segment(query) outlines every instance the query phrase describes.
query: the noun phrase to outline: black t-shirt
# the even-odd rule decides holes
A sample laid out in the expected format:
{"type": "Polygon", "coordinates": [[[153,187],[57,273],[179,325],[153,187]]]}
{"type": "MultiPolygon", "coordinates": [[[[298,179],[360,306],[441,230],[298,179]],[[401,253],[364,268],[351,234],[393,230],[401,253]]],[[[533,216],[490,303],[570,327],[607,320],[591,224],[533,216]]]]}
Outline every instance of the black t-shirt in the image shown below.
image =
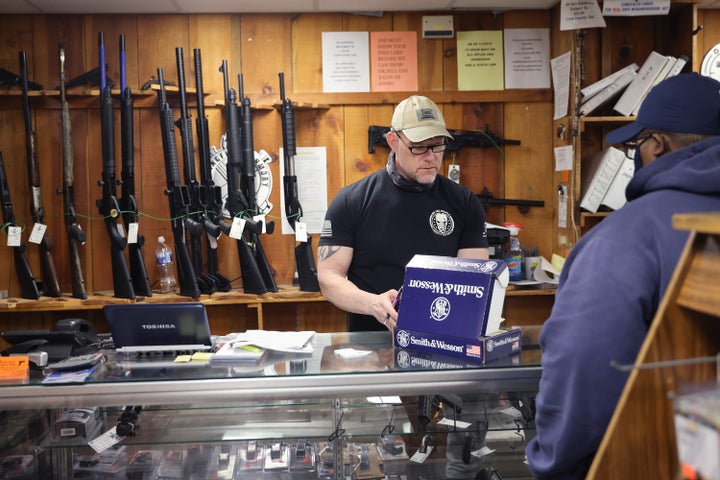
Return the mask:
{"type": "MultiPolygon", "coordinates": [[[[393,288],[398,289],[403,283],[405,266],[415,254],[455,256],[461,248],[488,248],[485,226],[485,213],[480,201],[472,191],[440,175],[429,189],[419,192],[402,189],[394,184],[384,168],[369,176],[341,189],[328,208],[319,242],[319,246],[344,246],[353,248],[353,258],[346,277],[362,290],[377,294],[393,288]]],[[[372,317],[350,313],[348,330],[371,330],[385,328],[372,317]]]]}

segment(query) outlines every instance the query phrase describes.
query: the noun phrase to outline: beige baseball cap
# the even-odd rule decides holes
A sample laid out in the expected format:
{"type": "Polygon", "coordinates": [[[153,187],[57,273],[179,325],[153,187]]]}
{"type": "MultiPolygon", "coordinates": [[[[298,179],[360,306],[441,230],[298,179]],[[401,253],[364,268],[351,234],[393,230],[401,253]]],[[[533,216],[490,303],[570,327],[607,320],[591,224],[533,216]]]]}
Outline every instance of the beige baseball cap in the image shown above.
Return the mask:
{"type": "Polygon", "coordinates": [[[453,138],[446,128],[444,118],[437,105],[427,97],[414,95],[405,99],[398,104],[393,115],[391,125],[392,129],[396,131],[400,131],[412,142],[420,142],[430,138],[442,136],[450,138],[453,138]]]}

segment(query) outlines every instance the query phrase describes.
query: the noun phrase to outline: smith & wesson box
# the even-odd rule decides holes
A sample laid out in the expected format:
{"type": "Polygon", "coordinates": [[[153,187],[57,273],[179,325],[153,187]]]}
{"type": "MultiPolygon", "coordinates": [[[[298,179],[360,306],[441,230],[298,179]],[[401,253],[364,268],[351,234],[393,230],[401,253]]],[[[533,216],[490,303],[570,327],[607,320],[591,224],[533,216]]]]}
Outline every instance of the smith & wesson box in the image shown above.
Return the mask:
{"type": "Polygon", "coordinates": [[[395,335],[395,345],[400,348],[419,350],[484,362],[519,352],[521,347],[521,333],[519,329],[501,330],[502,310],[509,275],[506,264],[500,260],[486,260],[426,255],[416,255],[407,263],[395,335]]]}

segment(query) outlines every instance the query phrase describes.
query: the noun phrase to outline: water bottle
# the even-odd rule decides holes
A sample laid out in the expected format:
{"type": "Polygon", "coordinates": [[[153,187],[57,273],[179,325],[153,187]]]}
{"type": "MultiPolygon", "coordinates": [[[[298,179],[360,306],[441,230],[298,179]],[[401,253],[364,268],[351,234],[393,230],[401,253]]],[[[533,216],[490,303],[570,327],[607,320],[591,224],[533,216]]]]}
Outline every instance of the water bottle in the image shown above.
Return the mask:
{"type": "Polygon", "coordinates": [[[155,253],[157,264],[160,275],[159,284],[160,282],[160,293],[169,293],[175,291],[177,283],[174,275],[173,258],[172,250],[166,245],[164,236],[158,236],[158,246],[155,253]]]}
{"type": "Polygon", "coordinates": [[[508,267],[510,281],[523,281],[523,252],[519,240],[517,236],[522,227],[518,224],[508,222],[503,224],[510,230],[510,247],[504,259],[508,267]]]}

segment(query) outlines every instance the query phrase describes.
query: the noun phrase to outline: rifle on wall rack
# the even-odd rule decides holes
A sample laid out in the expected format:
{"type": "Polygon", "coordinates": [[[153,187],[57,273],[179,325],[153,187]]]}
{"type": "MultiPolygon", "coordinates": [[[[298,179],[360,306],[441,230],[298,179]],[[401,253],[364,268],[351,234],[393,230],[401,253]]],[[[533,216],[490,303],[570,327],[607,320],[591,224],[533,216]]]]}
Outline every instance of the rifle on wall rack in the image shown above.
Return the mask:
{"type": "MultiPolygon", "coordinates": [[[[184,181],[190,197],[189,215],[184,218],[184,225],[190,236],[190,250],[193,267],[200,291],[204,294],[211,294],[217,291],[217,287],[213,278],[203,273],[202,237],[205,232],[205,224],[203,216],[203,210],[200,200],[200,186],[197,180],[195,168],[192,118],[188,112],[183,51],[182,47],[176,47],[176,59],[178,79],[178,89],[180,104],[179,117],[175,123],[180,132],[184,181]]],[[[216,226],[211,224],[211,229],[214,233],[216,226]]]]}
{"type": "MultiPolygon", "coordinates": [[[[125,38],[122,34],[119,39],[120,69],[120,90],[121,148],[121,197],[120,202],[124,224],[129,238],[131,229],[137,230],[139,217],[135,194],[134,163],[134,133],[133,102],[131,89],[127,86],[126,77],[126,65],[125,38]]],[[[135,294],[139,296],[153,296],[144,260],[143,249],[145,238],[138,233],[135,242],[128,242],[128,253],[131,279],[135,294]]]]}
{"type": "Polygon", "coordinates": [[[185,241],[185,230],[184,219],[188,216],[191,199],[187,186],[181,184],[174,127],[174,119],[173,112],[167,101],[162,68],[158,68],[157,72],[160,85],[158,102],[160,115],[160,122],[167,186],[165,193],[168,195],[171,224],[174,240],[175,254],[177,262],[178,281],[180,289],[180,295],[196,298],[200,297],[201,293],[192,263],[191,257],[185,241]]]}
{"type": "Polygon", "coordinates": [[[86,234],[77,222],[74,201],[74,157],[72,139],[72,131],[69,107],[65,92],[65,80],[66,76],[65,63],[65,51],[63,46],[59,46],[60,76],[61,125],[62,143],[63,185],[61,192],[63,196],[63,209],[69,249],[72,292],[73,298],[86,299],[87,295],[79,252],[79,246],[85,244],[86,234]]]}
{"type": "Polygon", "coordinates": [[[207,234],[205,240],[208,276],[212,278],[218,291],[223,292],[231,291],[231,281],[221,274],[218,267],[217,241],[223,231],[221,227],[227,225],[222,217],[223,201],[221,187],[214,185],[212,177],[208,121],[204,109],[204,100],[201,51],[195,47],[194,52],[195,77],[197,108],[196,128],[197,134],[197,144],[200,172],[200,186],[198,198],[200,208],[203,212],[203,220],[207,234]]]}
{"type": "MultiPolygon", "coordinates": [[[[465,147],[474,147],[485,148],[496,147],[500,145],[521,145],[520,140],[505,139],[494,134],[487,125],[485,130],[455,130],[447,129],[453,138],[447,140],[448,146],[447,145],[445,156],[452,152],[456,152],[465,147]]],[[[389,132],[391,128],[386,126],[378,126],[372,125],[368,127],[368,153],[375,153],[374,145],[388,146],[385,135],[389,132]]]]}
{"type": "MultiPolygon", "coordinates": [[[[102,198],[96,201],[99,212],[103,217],[111,247],[110,252],[114,291],[114,296],[120,298],[135,299],[135,293],[124,254],[124,250],[127,245],[127,240],[120,229],[117,221],[121,211],[119,202],[116,196],[116,184],[114,134],[113,103],[111,88],[106,82],[105,69],[100,68],[100,105],[102,145],[102,178],[98,183],[102,190],[102,198]]],[[[98,38],[100,65],[105,66],[104,34],[100,31],[98,38]]]]}
{"type": "MultiPolygon", "coordinates": [[[[26,55],[22,50],[19,55],[22,92],[26,147],[26,159],[29,185],[31,194],[30,204],[32,220],[36,224],[43,224],[45,212],[42,201],[39,164],[37,156],[36,143],[36,137],[33,131],[29,97],[28,77],[26,55]]],[[[40,265],[42,280],[40,284],[42,294],[51,297],[60,297],[62,293],[51,251],[52,249],[47,235],[43,235],[39,244],[40,260],[40,265]]]]}
{"type": "Polygon", "coordinates": [[[229,87],[227,60],[223,60],[219,70],[223,73],[225,98],[226,135],[227,153],[227,198],[226,207],[234,222],[242,222],[242,232],[236,238],[244,292],[256,294],[268,293],[268,289],[258,267],[255,255],[245,238],[244,233],[246,229],[258,234],[261,232],[262,226],[259,222],[255,222],[248,214],[249,206],[241,187],[242,179],[242,165],[239,110],[236,102],[237,94],[235,90],[229,87]]]}
{"type": "MultiPolygon", "coordinates": [[[[242,165],[241,187],[248,204],[247,208],[251,215],[259,214],[256,198],[255,173],[256,175],[254,145],[252,123],[251,102],[249,98],[244,96],[243,79],[242,74],[238,74],[238,89],[240,105],[241,155],[242,165]]],[[[271,292],[277,292],[278,288],[261,242],[259,232],[250,232],[252,249],[259,269],[267,290],[271,292]]],[[[274,230],[274,222],[266,222],[266,231],[271,234],[274,230]]]]}
{"type": "MultiPolygon", "coordinates": [[[[284,75],[281,71],[279,75],[280,92],[282,104],[281,111],[284,163],[284,172],[283,183],[285,202],[285,215],[291,227],[296,230],[297,225],[303,214],[302,207],[299,201],[298,193],[297,178],[295,171],[296,142],[294,113],[291,100],[285,97],[284,75]]],[[[306,242],[300,242],[295,248],[296,267],[301,291],[315,292],[320,291],[316,268],[313,254],[312,237],[308,235],[306,242]]]]}
{"type": "MultiPolygon", "coordinates": [[[[22,298],[37,300],[40,296],[40,289],[25,255],[26,246],[20,241],[19,245],[13,246],[14,262],[20,288],[22,298]]],[[[16,226],[12,202],[9,189],[9,184],[5,170],[1,151],[0,153],[0,190],[2,202],[3,227],[9,232],[9,228],[16,226]]]]}

